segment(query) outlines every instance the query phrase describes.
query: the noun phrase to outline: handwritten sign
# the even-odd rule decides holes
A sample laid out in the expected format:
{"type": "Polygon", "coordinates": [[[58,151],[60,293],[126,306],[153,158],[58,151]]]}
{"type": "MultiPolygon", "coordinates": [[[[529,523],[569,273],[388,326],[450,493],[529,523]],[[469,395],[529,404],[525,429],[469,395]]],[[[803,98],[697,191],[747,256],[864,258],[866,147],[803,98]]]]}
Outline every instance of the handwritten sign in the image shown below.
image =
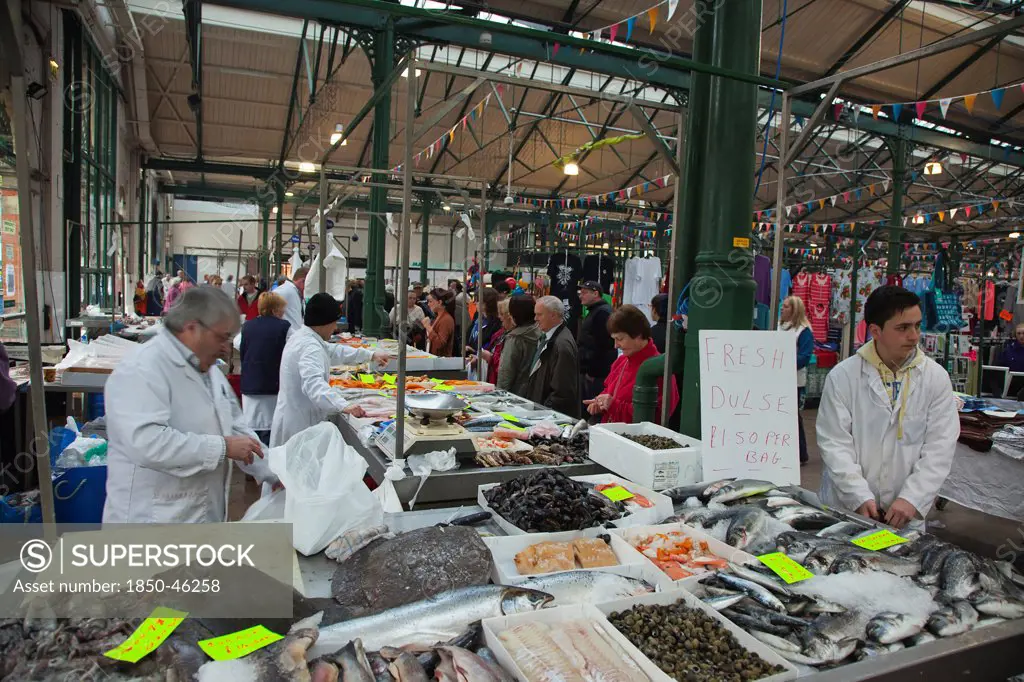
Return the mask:
{"type": "Polygon", "coordinates": [[[284,638],[284,637],[267,629],[262,624],[251,628],[219,637],[199,641],[198,646],[212,659],[216,661],[234,660],[245,656],[284,638]]]}
{"type": "Polygon", "coordinates": [[[703,480],[717,480],[728,477],[768,480],[780,485],[799,485],[796,365],[796,335],[789,332],[718,330],[699,330],[702,448],[703,480]]]}
{"type": "Polygon", "coordinates": [[[733,248],[750,248],[750,238],[733,237],[733,248]]]}
{"type": "Polygon", "coordinates": [[[907,539],[895,534],[888,530],[883,529],[878,531],[851,541],[853,544],[865,549],[873,551],[879,551],[895,545],[907,542],[907,539]]]}
{"type": "Polygon", "coordinates": [[[607,498],[614,502],[622,501],[633,498],[635,494],[633,494],[621,486],[617,486],[608,488],[601,491],[607,498]]]}
{"type": "Polygon", "coordinates": [[[783,553],[778,552],[761,555],[757,557],[762,563],[788,584],[790,584],[814,577],[812,573],[795,561],[783,553]]]}
{"type": "Polygon", "coordinates": [[[375,380],[373,376],[369,374],[359,374],[359,381],[365,384],[376,384],[375,380]]]}
{"type": "Polygon", "coordinates": [[[384,383],[392,386],[396,384],[397,378],[395,375],[387,374],[383,374],[383,381],[384,383]]]}
{"type": "Polygon", "coordinates": [[[103,654],[107,657],[113,659],[131,663],[136,663],[150,653],[158,648],[188,615],[187,613],[164,607],[157,607],[151,614],[132,634],[128,639],[113,649],[103,654]]]}

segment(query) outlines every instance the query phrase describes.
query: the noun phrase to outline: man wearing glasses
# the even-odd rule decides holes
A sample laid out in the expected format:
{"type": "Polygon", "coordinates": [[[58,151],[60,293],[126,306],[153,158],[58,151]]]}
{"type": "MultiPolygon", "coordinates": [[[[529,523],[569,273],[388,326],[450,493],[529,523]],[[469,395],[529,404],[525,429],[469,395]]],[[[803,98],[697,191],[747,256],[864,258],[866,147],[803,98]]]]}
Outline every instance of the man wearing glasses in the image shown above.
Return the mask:
{"type": "Polygon", "coordinates": [[[236,396],[216,362],[229,356],[234,338],[240,330],[240,316],[235,302],[219,288],[203,287],[187,290],[164,317],[164,330],[124,359],[109,377],[104,390],[108,438],[108,474],[103,523],[193,523],[227,521],[227,495],[232,461],[263,484],[277,482],[264,461],[260,442],[246,424],[236,396]]]}

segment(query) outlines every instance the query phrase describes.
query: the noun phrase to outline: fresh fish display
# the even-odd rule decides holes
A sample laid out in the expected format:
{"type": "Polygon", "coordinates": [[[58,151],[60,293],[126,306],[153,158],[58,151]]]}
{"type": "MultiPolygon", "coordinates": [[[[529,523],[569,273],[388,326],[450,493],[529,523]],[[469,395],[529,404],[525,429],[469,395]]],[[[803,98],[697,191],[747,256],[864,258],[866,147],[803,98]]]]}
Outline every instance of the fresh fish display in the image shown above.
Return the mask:
{"type": "Polygon", "coordinates": [[[840,521],[817,532],[817,537],[836,537],[844,539],[858,534],[870,529],[860,524],[849,521],[840,521]]]}
{"type": "Polygon", "coordinates": [[[759,584],[732,574],[725,572],[721,572],[715,576],[720,581],[731,587],[741,591],[763,605],[779,612],[784,612],[785,608],[782,602],[769,590],[759,584]]]}
{"type": "Polygon", "coordinates": [[[487,490],[483,494],[492,510],[517,527],[527,532],[555,532],[586,529],[620,518],[625,510],[625,505],[618,506],[583,483],[575,481],[554,469],[541,469],[516,478],[487,490]]]}
{"type": "Polygon", "coordinates": [[[725,484],[719,488],[709,496],[709,500],[714,500],[722,504],[761,494],[773,490],[776,486],[773,482],[751,479],[740,479],[725,484]]]}
{"type": "Polygon", "coordinates": [[[938,640],[935,636],[929,632],[925,631],[922,631],[906,640],[908,646],[916,646],[938,640]]]}
{"type": "Polygon", "coordinates": [[[783,671],[780,667],[768,663],[756,654],[743,648],[732,634],[703,612],[686,605],[683,600],[670,605],[638,605],[626,611],[610,613],[607,620],[665,673],[679,681],[694,679],[722,679],[756,680],[783,671]]]}
{"type": "Polygon", "coordinates": [[[837,518],[820,510],[805,506],[782,506],[774,509],[772,513],[773,517],[797,530],[808,530],[819,531],[833,526],[839,522],[837,518]]]}
{"type": "Polygon", "coordinates": [[[917,618],[906,614],[887,612],[876,616],[866,625],[866,633],[869,638],[881,644],[891,644],[915,635],[923,630],[927,621],[923,618],[917,618]]]}
{"type": "MultiPolygon", "coordinates": [[[[396,659],[389,664],[388,669],[389,675],[397,682],[430,682],[425,670],[416,657],[409,653],[402,651],[396,659]]],[[[317,682],[315,679],[311,682],[317,682]]]]}
{"type": "Polygon", "coordinates": [[[978,613],[968,601],[959,600],[952,603],[933,614],[928,621],[927,626],[932,633],[940,637],[946,637],[963,633],[971,629],[978,620],[978,613]]]}
{"type": "Polygon", "coordinates": [[[617,657],[610,654],[608,641],[598,633],[593,624],[583,621],[559,622],[553,627],[547,624],[534,622],[518,625],[500,633],[499,638],[528,682],[585,682],[591,680],[604,680],[608,682],[625,682],[650,680],[635,664],[628,663],[625,656],[617,657]]]}
{"type": "Polygon", "coordinates": [[[801,653],[795,653],[782,650],[775,650],[782,656],[791,662],[814,666],[820,666],[838,663],[848,658],[856,649],[859,640],[853,638],[837,642],[817,637],[810,640],[803,648],[801,653]]]}
{"type": "Polygon", "coordinates": [[[521,587],[550,595],[553,599],[551,606],[560,606],[570,604],[591,604],[628,598],[655,591],[654,587],[645,581],[608,572],[576,570],[557,573],[542,577],[529,579],[522,583],[521,587]]]}
{"type": "Polygon", "coordinates": [[[435,672],[435,679],[439,682],[458,682],[471,680],[475,682],[500,682],[504,676],[500,676],[493,671],[489,664],[471,651],[458,647],[444,646],[437,649],[442,659],[435,672]]]}
{"type": "Polygon", "coordinates": [[[943,593],[952,599],[961,600],[969,599],[977,594],[980,589],[980,580],[977,568],[972,555],[965,551],[955,550],[946,557],[941,569],[940,583],[943,593]]]}
{"type": "Polygon", "coordinates": [[[552,600],[551,595],[524,588],[489,585],[464,588],[442,593],[427,599],[370,616],[341,622],[320,629],[319,638],[311,654],[321,655],[335,651],[356,638],[361,638],[365,647],[374,651],[383,647],[417,644],[428,647],[439,641],[446,641],[465,631],[472,624],[480,619],[536,610],[552,600]]]}
{"type": "MultiPolygon", "coordinates": [[[[314,627],[295,631],[282,640],[278,641],[243,658],[229,661],[215,661],[207,663],[200,668],[195,678],[197,682],[219,682],[223,680],[231,680],[235,682],[306,682],[312,679],[307,660],[309,650],[317,642],[318,632],[314,627]]],[[[332,663],[327,663],[321,666],[320,678],[332,682],[327,672],[332,663]]],[[[365,681],[357,677],[358,682],[365,681]]],[[[368,681],[374,682],[371,676],[368,681]]]]}
{"type": "Polygon", "coordinates": [[[715,595],[706,597],[702,600],[717,611],[721,611],[727,609],[745,599],[747,599],[746,595],[742,593],[722,595],[715,595]]]}
{"type": "Polygon", "coordinates": [[[882,571],[905,577],[914,577],[920,572],[920,561],[897,557],[882,552],[852,551],[838,557],[828,569],[830,573],[849,572],[882,571]]]}

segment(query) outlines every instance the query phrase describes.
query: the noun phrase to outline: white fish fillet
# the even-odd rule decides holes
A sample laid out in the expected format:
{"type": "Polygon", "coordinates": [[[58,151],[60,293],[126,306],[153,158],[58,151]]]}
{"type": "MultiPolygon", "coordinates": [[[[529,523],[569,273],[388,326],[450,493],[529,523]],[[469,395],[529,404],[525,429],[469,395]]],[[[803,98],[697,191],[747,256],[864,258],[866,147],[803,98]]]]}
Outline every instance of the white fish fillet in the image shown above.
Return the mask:
{"type": "Polygon", "coordinates": [[[584,661],[584,678],[590,682],[633,682],[639,679],[647,679],[646,676],[637,679],[634,672],[626,668],[621,659],[608,652],[591,624],[583,621],[575,621],[565,624],[561,629],[561,633],[568,636],[570,641],[584,661]]]}
{"type": "Polygon", "coordinates": [[[555,643],[551,636],[550,627],[541,623],[527,623],[513,628],[500,634],[499,637],[520,670],[529,682],[585,682],[584,678],[577,672],[567,656],[555,643]]]}

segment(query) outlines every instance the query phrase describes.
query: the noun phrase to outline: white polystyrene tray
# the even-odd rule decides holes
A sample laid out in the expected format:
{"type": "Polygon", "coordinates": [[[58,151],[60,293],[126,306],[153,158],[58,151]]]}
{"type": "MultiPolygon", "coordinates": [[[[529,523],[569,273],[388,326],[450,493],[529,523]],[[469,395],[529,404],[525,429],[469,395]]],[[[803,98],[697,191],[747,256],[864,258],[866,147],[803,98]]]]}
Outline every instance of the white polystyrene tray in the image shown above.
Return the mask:
{"type": "Polygon", "coordinates": [[[698,483],[702,476],[701,441],[649,422],[635,424],[613,423],[594,425],[590,430],[589,458],[615,472],[656,490],[661,490],[698,483]],[[666,437],[679,443],[681,447],[673,449],[652,450],[621,435],[652,435],[666,437]]]}
{"type": "MultiPolygon", "coordinates": [[[[647,536],[658,533],[680,532],[698,541],[706,541],[711,551],[718,556],[737,564],[757,563],[756,557],[716,539],[704,531],[682,523],[665,524],[611,529],[611,533],[620,537],[633,549],[632,539],[647,536]]],[[[700,580],[704,575],[695,575],[676,582],[689,589],[690,585],[700,580]]],[[[646,560],[650,561],[647,557],[634,548],[637,553],[646,560]]]]}
{"type": "MultiPolygon", "coordinates": [[[[715,610],[685,590],[673,591],[647,594],[628,599],[596,604],[595,608],[606,617],[614,612],[625,611],[637,605],[669,605],[684,600],[688,606],[701,610],[731,632],[743,648],[757,654],[768,663],[785,667],[784,672],[762,678],[757,682],[783,682],[797,679],[799,673],[796,667],[771,649],[738,627],[715,610]]],[[[658,677],[652,677],[652,682],[674,682],[673,678],[664,673],[651,662],[624,636],[616,631],[628,645],[630,655],[635,661],[637,657],[642,657],[658,671],[658,677]]]]}
{"type": "MultiPolygon", "coordinates": [[[[642,495],[655,505],[651,508],[642,509],[609,522],[617,527],[624,527],[653,524],[674,514],[671,500],[665,496],[638,485],[622,477],[609,474],[599,474],[599,475],[571,477],[578,481],[598,484],[607,483],[616,483],[622,485],[635,494],[642,495]]],[[[511,523],[490,507],[483,493],[501,483],[482,484],[478,488],[478,498],[477,502],[483,509],[492,513],[495,522],[509,535],[521,535],[527,533],[511,523]]]]}
{"type": "MultiPolygon", "coordinates": [[[[521,671],[499,637],[501,633],[518,625],[530,622],[537,622],[551,625],[578,620],[587,620],[603,631],[616,646],[619,657],[627,657],[648,676],[652,682],[673,682],[634,647],[607,620],[601,612],[591,605],[570,605],[525,613],[486,619],[482,620],[485,642],[494,654],[499,664],[521,682],[530,682],[521,671]]],[[[641,678],[634,682],[644,682],[641,678]]],[[[683,594],[681,591],[672,594],[683,594]]]]}
{"type": "MultiPolygon", "coordinates": [[[[544,542],[570,542],[578,538],[593,537],[609,531],[598,528],[558,533],[537,533],[483,538],[491,552],[492,558],[492,579],[497,584],[508,584],[529,578],[542,577],[553,573],[526,575],[520,574],[514,562],[515,555],[533,545],[544,542]]],[[[644,557],[620,537],[616,535],[611,535],[611,548],[619,561],[619,565],[642,565],[648,563],[644,557]]],[[[576,570],[604,570],[603,568],[575,569],[576,570]]]]}

